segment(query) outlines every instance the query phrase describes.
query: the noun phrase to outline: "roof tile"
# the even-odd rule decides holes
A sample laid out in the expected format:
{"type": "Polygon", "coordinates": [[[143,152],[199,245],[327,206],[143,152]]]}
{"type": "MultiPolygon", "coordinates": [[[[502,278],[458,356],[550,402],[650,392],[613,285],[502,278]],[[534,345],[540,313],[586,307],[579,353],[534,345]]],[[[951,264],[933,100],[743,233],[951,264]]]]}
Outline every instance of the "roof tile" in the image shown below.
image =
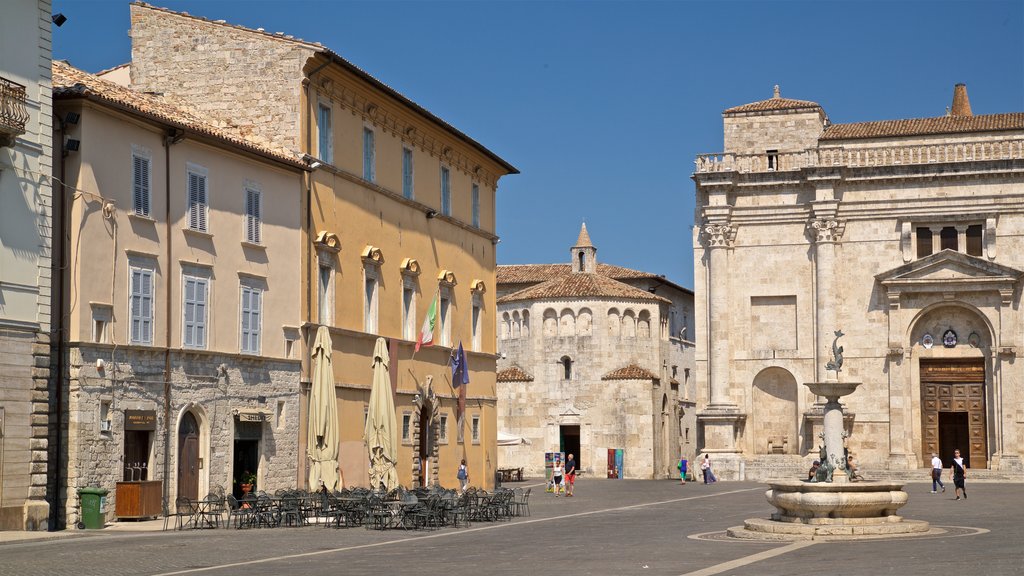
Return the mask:
{"type": "Polygon", "coordinates": [[[722,114],[727,114],[751,112],[776,111],[806,109],[810,110],[814,109],[821,110],[821,106],[815,102],[776,97],[769,99],[733,107],[725,110],[722,114]]]}
{"type": "Polygon", "coordinates": [[[630,365],[617,369],[604,375],[601,380],[655,380],[659,379],[657,375],[650,371],[635,364],[630,365]]]}
{"type": "Polygon", "coordinates": [[[572,273],[567,275],[534,285],[499,298],[497,303],[542,299],[598,297],[665,302],[669,302],[667,299],[599,274],[581,273],[572,273]]]}
{"type": "Polygon", "coordinates": [[[533,376],[530,375],[517,366],[512,366],[497,373],[497,382],[528,382],[534,380],[533,376]]]}
{"type": "Polygon", "coordinates": [[[827,127],[819,140],[825,141],[943,134],[1018,130],[1024,130],[1024,113],[1012,113],[966,116],[948,116],[928,118],[893,120],[840,124],[834,124],[827,127]]]}

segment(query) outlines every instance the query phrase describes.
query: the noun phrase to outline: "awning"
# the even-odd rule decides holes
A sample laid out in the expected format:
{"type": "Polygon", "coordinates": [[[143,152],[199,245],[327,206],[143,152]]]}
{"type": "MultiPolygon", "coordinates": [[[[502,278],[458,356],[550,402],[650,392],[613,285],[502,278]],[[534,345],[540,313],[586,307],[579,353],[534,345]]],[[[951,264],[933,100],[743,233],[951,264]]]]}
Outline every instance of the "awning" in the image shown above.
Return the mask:
{"type": "Polygon", "coordinates": [[[525,438],[504,432],[499,430],[497,433],[497,446],[513,446],[527,444],[532,444],[529,440],[525,438]]]}

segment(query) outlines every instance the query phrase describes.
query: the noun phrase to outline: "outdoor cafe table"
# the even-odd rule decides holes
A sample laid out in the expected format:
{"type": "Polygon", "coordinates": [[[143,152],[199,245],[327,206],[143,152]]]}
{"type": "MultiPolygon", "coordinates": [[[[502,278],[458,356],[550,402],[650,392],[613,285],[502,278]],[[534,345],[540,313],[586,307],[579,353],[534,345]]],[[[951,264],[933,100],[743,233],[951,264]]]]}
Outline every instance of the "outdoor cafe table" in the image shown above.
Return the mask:
{"type": "Polygon", "coordinates": [[[193,529],[200,528],[214,528],[219,527],[221,511],[216,509],[218,506],[223,504],[223,499],[219,498],[192,501],[192,512],[191,516],[186,524],[191,524],[193,529]]]}

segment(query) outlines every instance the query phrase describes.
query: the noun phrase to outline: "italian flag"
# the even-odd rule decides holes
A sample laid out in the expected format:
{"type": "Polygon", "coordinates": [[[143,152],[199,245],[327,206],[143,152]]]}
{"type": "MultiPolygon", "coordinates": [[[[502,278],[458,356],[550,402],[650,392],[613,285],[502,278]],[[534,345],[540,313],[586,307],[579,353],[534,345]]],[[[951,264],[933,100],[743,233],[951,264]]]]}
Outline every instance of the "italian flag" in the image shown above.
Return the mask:
{"type": "Polygon", "coordinates": [[[433,342],[433,334],[437,318],[437,295],[435,295],[430,305],[423,323],[419,337],[415,346],[414,353],[424,346],[430,346],[433,342]]]}

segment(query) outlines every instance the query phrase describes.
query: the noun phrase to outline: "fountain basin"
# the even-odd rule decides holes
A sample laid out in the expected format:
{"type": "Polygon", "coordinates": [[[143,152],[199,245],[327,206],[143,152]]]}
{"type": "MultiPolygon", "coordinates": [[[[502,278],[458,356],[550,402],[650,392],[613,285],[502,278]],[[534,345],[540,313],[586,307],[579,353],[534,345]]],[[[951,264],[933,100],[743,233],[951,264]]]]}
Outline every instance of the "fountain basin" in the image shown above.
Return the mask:
{"type": "Polygon", "coordinates": [[[877,521],[898,521],[897,511],[908,502],[909,496],[902,490],[904,483],[866,481],[851,483],[786,481],[769,482],[770,489],[766,493],[766,498],[777,510],[772,516],[772,520],[810,524],[862,523],[866,519],[877,521]]]}

